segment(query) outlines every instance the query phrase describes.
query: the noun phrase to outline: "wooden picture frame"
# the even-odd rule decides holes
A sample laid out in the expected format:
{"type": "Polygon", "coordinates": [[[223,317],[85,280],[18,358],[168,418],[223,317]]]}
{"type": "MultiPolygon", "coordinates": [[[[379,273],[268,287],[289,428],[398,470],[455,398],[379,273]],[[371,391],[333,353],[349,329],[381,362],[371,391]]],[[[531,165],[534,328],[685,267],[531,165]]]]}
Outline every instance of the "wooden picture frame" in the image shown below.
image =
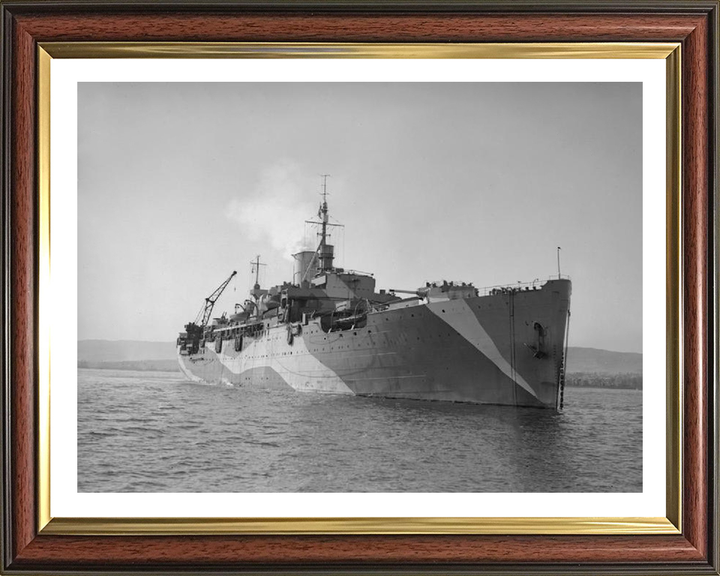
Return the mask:
{"type": "Polygon", "coordinates": [[[717,307],[717,142],[718,2],[560,2],[552,4],[463,2],[445,3],[399,3],[186,2],[12,1],[2,2],[2,143],[3,429],[2,571],[7,574],[69,571],[89,573],[158,571],[257,572],[428,572],[719,573],[718,482],[717,307]],[[681,69],[678,122],[683,126],[676,149],[668,152],[682,159],[680,172],[668,172],[681,191],[681,205],[669,203],[668,230],[677,224],[682,253],[669,253],[669,268],[677,270],[679,285],[667,293],[680,299],[679,309],[668,303],[669,319],[683,319],[671,332],[677,336],[667,373],[676,374],[682,395],[675,407],[682,423],[682,436],[669,444],[668,460],[679,464],[677,477],[669,476],[669,521],[680,530],[638,530],[612,531],[524,530],[522,526],[501,524],[477,534],[458,525],[434,530],[324,530],[313,527],[271,534],[264,530],[239,533],[221,522],[207,525],[205,530],[160,525],[143,530],[139,522],[104,527],[48,525],[43,459],[47,454],[47,424],[43,419],[43,389],[38,287],[45,265],[43,246],[46,158],[42,145],[44,100],[41,85],[47,45],[67,54],[82,54],[88,43],[139,43],[161,44],[191,42],[214,43],[488,43],[677,43],[681,48],[667,65],[681,69]]]}

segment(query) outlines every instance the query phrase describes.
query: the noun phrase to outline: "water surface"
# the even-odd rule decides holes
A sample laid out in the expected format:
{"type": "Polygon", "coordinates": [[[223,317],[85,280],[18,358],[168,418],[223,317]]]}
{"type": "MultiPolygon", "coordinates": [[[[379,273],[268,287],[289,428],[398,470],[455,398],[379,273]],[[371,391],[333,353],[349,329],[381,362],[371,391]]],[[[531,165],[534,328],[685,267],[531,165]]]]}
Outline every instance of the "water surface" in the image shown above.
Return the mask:
{"type": "Polygon", "coordinates": [[[582,388],[566,388],[564,412],[557,413],[547,410],[313,394],[291,390],[197,385],[183,380],[181,373],[80,370],[79,374],[78,445],[78,488],[80,492],[617,492],[642,491],[642,395],[641,391],[582,388]]]}

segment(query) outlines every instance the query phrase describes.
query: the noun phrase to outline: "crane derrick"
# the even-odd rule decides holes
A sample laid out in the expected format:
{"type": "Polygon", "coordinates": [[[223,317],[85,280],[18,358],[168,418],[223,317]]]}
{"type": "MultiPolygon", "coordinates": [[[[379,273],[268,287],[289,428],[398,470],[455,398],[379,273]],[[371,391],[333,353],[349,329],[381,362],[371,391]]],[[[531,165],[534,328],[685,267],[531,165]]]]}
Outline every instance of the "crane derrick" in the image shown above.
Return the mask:
{"type": "Polygon", "coordinates": [[[189,355],[198,353],[199,349],[200,341],[204,336],[204,332],[211,315],[216,302],[232,279],[237,274],[234,270],[231,275],[209,296],[205,298],[205,302],[194,321],[185,325],[185,333],[181,333],[177,341],[181,355],[189,355]]]}
{"type": "Polygon", "coordinates": [[[216,302],[232,279],[236,275],[236,271],[233,271],[231,275],[209,296],[205,298],[205,303],[199,312],[194,323],[202,329],[206,327],[210,319],[214,306],[216,302]]]}

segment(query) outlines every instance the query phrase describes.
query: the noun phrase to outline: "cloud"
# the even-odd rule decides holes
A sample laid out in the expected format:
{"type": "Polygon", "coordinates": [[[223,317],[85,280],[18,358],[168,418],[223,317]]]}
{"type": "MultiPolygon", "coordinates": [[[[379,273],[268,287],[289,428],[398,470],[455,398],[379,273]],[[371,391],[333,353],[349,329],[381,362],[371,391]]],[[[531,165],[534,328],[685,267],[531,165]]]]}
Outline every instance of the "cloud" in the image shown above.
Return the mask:
{"type": "Polygon", "coordinates": [[[292,254],[302,250],[315,249],[313,233],[309,238],[305,239],[305,221],[316,216],[320,200],[319,195],[320,177],[292,162],[280,161],[262,170],[257,184],[250,194],[243,194],[243,199],[235,199],[230,202],[227,209],[227,217],[238,224],[249,239],[255,241],[263,241],[290,260],[292,254]]]}

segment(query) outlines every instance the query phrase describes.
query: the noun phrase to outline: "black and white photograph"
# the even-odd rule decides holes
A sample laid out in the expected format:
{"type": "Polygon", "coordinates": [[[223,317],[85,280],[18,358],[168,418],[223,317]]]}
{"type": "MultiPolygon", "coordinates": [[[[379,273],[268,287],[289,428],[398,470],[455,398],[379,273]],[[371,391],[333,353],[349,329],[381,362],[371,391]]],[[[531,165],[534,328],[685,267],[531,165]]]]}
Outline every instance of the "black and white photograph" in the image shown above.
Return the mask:
{"type": "Polygon", "coordinates": [[[643,486],[643,85],[638,82],[82,82],[78,83],[77,491],[92,493],[642,493],[643,486]]]}

